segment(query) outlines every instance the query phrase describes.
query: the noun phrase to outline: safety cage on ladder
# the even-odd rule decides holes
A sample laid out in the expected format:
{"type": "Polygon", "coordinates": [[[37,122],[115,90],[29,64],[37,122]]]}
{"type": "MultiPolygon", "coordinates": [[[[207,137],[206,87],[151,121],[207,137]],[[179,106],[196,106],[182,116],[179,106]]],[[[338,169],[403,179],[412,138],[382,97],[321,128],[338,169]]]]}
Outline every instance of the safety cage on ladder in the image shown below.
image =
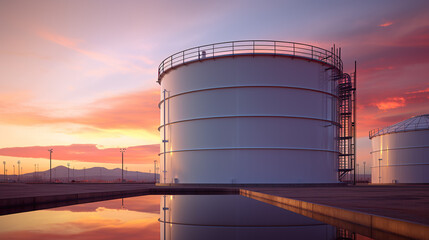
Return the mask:
{"type": "Polygon", "coordinates": [[[342,73],[334,77],[338,82],[338,88],[339,104],[338,108],[339,120],[338,145],[339,150],[338,163],[338,179],[342,182],[351,182],[356,183],[356,174],[355,170],[356,164],[356,62],[355,65],[355,70],[352,74],[342,73]]]}

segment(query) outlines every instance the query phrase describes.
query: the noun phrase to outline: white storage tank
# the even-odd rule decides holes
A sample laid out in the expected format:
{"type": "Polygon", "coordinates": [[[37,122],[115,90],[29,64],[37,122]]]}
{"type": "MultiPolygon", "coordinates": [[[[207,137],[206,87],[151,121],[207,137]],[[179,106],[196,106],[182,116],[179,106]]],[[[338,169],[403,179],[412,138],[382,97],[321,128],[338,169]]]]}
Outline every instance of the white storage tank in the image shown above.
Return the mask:
{"type": "Polygon", "coordinates": [[[310,45],[287,42],[263,41],[240,41],[207,45],[190,49],[177,53],[167,58],[160,64],[158,82],[161,86],[161,124],[159,128],[162,141],[160,155],[161,183],[250,184],[317,183],[336,183],[338,174],[338,146],[337,141],[338,127],[338,89],[335,77],[342,73],[342,63],[340,58],[332,52],[310,45]]]}
{"type": "Polygon", "coordinates": [[[381,129],[377,129],[370,131],[369,136],[372,142],[372,167],[371,169],[372,183],[429,183],[429,114],[416,116],[388,127],[381,129]]]}

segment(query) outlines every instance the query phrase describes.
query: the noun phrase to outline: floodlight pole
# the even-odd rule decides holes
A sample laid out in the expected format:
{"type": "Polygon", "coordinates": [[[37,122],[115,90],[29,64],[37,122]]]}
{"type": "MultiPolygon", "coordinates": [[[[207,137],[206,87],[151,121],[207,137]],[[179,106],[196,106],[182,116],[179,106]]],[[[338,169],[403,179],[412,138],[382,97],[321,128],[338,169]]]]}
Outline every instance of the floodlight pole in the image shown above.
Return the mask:
{"type": "Polygon", "coordinates": [[[121,183],[125,182],[124,181],[124,171],[123,173],[124,167],[124,153],[126,150],[126,148],[120,148],[120,151],[122,155],[122,172],[121,183]]]}
{"type": "Polygon", "coordinates": [[[366,181],[366,177],[365,166],[366,162],[365,161],[363,162],[364,166],[364,181],[366,181]]]}
{"type": "Polygon", "coordinates": [[[50,174],[50,181],[48,182],[52,183],[52,163],[51,165],[52,161],[52,155],[53,149],[49,149],[48,151],[50,152],[50,172],[49,170],[50,174]]]}
{"type": "Polygon", "coordinates": [[[6,161],[3,161],[4,167],[4,182],[6,182],[6,166],[5,168],[6,164],[6,161]]]}
{"type": "Polygon", "coordinates": [[[381,183],[381,164],[382,158],[377,159],[379,160],[379,183],[381,183]]]}
{"type": "Polygon", "coordinates": [[[20,180],[20,176],[22,172],[21,171],[20,165],[20,161],[19,159],[17,163],[18,165],[18,183],[20,180]]]}
{"type": "Polygon", "coordinates": [[[70,167],[70,163],[67,163],[68,174],[67,183],[69,183],[69,173],[70,167]]]}
{"type": "Polygon", "coordinates": [[[359,182],[359,164],[356,164],[357,168],[357,182],[359,182]]]}
{"type": "Polygon", "coordinates": [[[158,182],[157,181],[156,176],[156,168],[157,160],[154,160],[154,183],[158,182]]]}

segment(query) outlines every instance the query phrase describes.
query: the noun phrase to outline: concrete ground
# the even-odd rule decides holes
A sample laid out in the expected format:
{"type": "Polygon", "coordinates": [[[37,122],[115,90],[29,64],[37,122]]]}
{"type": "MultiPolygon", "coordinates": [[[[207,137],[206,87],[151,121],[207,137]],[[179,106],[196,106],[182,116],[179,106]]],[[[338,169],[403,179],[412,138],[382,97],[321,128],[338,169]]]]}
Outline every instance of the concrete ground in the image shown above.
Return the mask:
{"type": "Polygon", "coordinates": [[[97,192],[116,191],[138,190],[143,189],[148,189],[155,186],[152,184],[95,184],[35,184],[13,183],[2,183],[0,186],[0,199],[11,198],[15,198],[34,197],[56,195],[68,194],[89,193],[97,192]]]}
{"type": "MultiPolygon", "coordinates": [[[[383,186],[372,185],[352,186],[310,186],[306,187],[298,186],[275,186],[239,187],[246,189],[283,197],[295,199],[352,210],[421,223],[429,225],[429,185],[395,185],[391,186],[387,185],[383,186]]],[[[192,193],[192,189],[201,193],[207,185],[198,185],[163,187],[156,187],[152,184],[0,184],[0,200],[60,195],[97,193],[121,191],[124,192],[141,192],[159,190],[165,191],[169,189],[184,188],[189,189],[192,193]]],[[[228,186],[231,190],[235,186],[228,186]]],[[[221,187],[219,185],[210,187],[221,187]]]]}
{"type": "Polygon", "coordinates": [[[315,203],[336,207],[388,217],[411,221],[424,224],[429,226],[429,185],[363,185],[359,186],[327,187],[245,187],[245,189],[258,192],[315,203]]]}

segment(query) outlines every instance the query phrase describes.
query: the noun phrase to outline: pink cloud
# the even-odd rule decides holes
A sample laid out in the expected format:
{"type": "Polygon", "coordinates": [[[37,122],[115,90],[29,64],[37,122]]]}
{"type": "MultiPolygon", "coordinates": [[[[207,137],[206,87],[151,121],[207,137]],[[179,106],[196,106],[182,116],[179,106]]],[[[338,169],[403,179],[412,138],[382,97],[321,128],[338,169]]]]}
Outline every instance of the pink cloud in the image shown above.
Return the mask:
{"type": "Polygon", "coordinates": [[[392,25],[394,23],[389,21],[384,23],[383,23],[377,26],[383,27],[387,27],[392,25]]]}
{"type": "MultiPolygon", "coordinates": [[[[53,148],[54,150],[52,157],[56,160],[77,160],[83,162],[117,163],[121,156],[118,148],[112,148],[100,149],[94,144],[73,144],[66,146],[40,146],[20,147],[4,148],[0,149],[0,155],[3,156],[22,157],[31,158],[49,158],[48,149],[53,148]]],[[[125,154],[128,163],[139,164],[144,164],[153,163],[153,160],[156,159],[159,152],[159,147],[158,143],[153,145],[145,145],[128,147],[125,154]]]]}

